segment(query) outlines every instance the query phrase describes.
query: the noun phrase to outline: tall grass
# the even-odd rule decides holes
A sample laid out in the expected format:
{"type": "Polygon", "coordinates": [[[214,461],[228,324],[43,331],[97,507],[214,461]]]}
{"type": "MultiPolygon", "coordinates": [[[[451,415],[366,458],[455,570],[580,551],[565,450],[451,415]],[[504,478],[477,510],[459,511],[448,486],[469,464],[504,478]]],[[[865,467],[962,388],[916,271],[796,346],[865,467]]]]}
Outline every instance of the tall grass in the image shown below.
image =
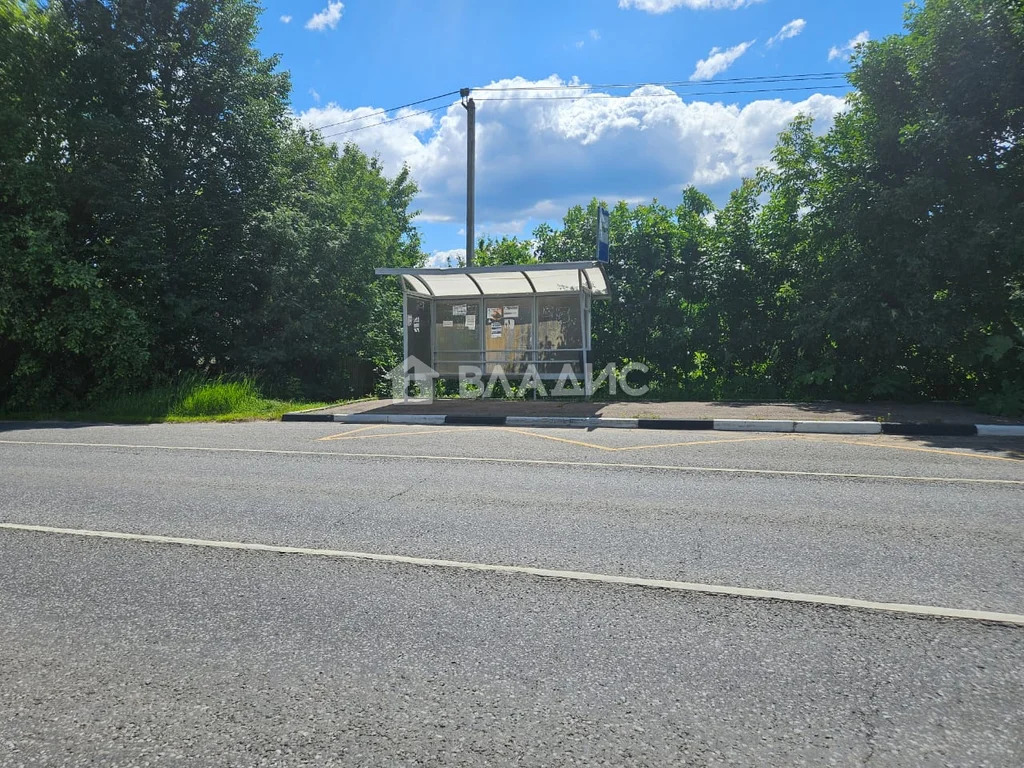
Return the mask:
{"type": "Polygon", "coordinates": [[[211,381],[199,383],[180,393],[180,398],[170,409],[168,416],[175,419],[209,418],[231,414],[255,412],[265,410],[268,400],[262,397],[253,379],[226,380],[219,378],[211,381]]]}
{"type": "Polygon", "coordinates": [[[224,377],[211,378],[196,374],[186,374],[173,383],[139,392],[119,394],[102,398],[70,411],[43,411],[28,413],[22,412],[3,414],[3,418],[49,419],[127,423],[144,423],[198,421],[230,421],[280,418],[286,412],[321,406],[326,403],[280,400],[264,397],[256,380],[249,377],[234,378],[224,377]]]}

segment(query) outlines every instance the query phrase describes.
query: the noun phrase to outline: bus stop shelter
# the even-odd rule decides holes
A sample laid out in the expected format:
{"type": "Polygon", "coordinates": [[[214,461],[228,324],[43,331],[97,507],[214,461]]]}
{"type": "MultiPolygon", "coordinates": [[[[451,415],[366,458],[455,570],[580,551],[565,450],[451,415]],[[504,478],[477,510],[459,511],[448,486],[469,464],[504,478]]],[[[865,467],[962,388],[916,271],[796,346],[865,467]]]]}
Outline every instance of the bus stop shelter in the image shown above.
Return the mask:
{"type": "Polygon", "coordinates": [[[413,357],[432,368],[442,378],[455,379],[461,366],[474,366],[490,377],[499,365],[508,378],[524,376],[531,364],[541,379],[557,380],[567,364],[579,381],[584,381],[591,348],[591,302],[609,298],[609,289],[602,263],[595,261],[458,268],[378,268],[375,274],[399,276],[403,288],[405,360],[413,357]]]}

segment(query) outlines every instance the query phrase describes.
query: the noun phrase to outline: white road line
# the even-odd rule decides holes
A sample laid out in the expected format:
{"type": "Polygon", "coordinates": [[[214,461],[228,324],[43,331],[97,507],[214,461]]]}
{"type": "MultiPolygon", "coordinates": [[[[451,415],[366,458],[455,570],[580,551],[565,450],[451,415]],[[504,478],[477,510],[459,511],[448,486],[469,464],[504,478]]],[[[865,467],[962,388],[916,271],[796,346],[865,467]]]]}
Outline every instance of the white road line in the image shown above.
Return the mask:
{"type": "Polygon", "coordinates": [[[906,481],[918,482],[961,483],[1024,486],[1024,480],[892,475],[840,472],[821,472],[773,469],[734,468],[604,462],[465,456],[412,455],[400,454],[238,448],[234,447],[211,447],[94,443],[60,441],[0,440],[0,444],[18,445],[79,447],[119,449],[239,453],[244,454],[257,454],[400,460],[505,464],[532,466],[583,467],[606,469],[626,469],[773,476],[906,481]]]}
{"type": "Polygon", "coordinates": [[[963,619],[1012,625],[1024,627],[1024,615],[923,605],[890,603],[826,595],[611,575],[576,571],[446,560],[396,555],[262,544],[68,528],[0,522],[0,529],[208,548],[288,554],[411,565],[492,573],[513,574],[572,581],[652,588],[667,590],[840,607],[940,618],[963,619]]]}

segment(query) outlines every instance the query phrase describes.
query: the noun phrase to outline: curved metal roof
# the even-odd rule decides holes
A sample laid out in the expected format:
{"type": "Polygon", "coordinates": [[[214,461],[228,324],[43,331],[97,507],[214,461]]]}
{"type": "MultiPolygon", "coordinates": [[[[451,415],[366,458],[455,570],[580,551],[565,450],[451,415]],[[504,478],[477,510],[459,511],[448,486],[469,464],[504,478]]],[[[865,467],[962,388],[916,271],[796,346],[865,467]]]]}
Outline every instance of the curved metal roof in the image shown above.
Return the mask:
{"type": "Polygon", "coordinates": [[[587,292],[595,298],[609,298],[609,292],[607,280],[601,262],[582,262],[548,263],[460,268],[379,268],[374,271],[378,275],[400,275],[408,291],[430,298],[535,294],[542,295],[587,292]]]}

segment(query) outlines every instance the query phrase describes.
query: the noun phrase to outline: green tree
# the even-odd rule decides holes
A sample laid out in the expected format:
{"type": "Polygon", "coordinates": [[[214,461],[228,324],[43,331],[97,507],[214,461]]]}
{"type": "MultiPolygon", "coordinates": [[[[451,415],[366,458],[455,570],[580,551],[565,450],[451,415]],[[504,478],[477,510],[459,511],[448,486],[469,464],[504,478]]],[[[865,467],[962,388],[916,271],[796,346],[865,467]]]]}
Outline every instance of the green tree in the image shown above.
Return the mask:
{"type": "Polygon", "coordinates": [[[475,250],[474,266],[488,266],[526,264],[537,263],[537,258],[533,252],[533,243],[513,237],[504,236],[499,239],[486,237],[480,239],[475,250]]]}
{"type": "Polygon", "coordinates": [[[825,167],[822,182],[832,198],[822,237],[840,245],[827,261],[821,279],[831,286],[832,303],[842,303],[849,330],[837,318],[832,327],[838,350],[867,395],[962,397],[1008,385],[1024,387],[1024,297],[1021,292],[1024,264],[1024,5],[1004,0],[933,0],[907,9],[907,34],[868,44],[859,56],[851,79],[860,91],[825,141],[825,167]]]}
{"type": "Polygon", "coordinates": [[[246,326],[248,337],[238,356],[249,367],[278,382],[295,379],[303,391],[322,398],[369,390],[374,372],[383,373],[400,360],[402,316],[399,290],[391,281],[376,279],[372,271],[379,266],[416,266],[423,259],[409,206],[416,189],[405,169],[395,179],[387,179],[379,163],[350,144],[341,151],[326,145],[317,135],[295,130],[290,135],[276,171],[277,207],[261,215],[253,255],[259,264],[259,282],[254,285],[255,311],[246,326]]]}
{"type": "Polygon", "coordinates": [[[96,256],[102,244],[95,241],[75,242],[73,213],[64,194],[68,178],[74,171],[71,141],[88,117],[69,107],[67,97],[74,87],[71,73],[75,49],[74,36],[61,17],[32,3],[0,3],[0,168],[0,401],[15,407],[68,404],[86,391],[117,382],[138,381],[149,356],[145,329],[136,310],[104,276],[96,256]]]}
{"type": "Polygon", "coordinates": [[[277,58],[263,58],[253,46],[259,9],[248,0],[120,1],[67,0],[51,8],[77,39],[69,107],[87,117],[71,141],[71,169],[66,186],[74,246],[92,248],[101,274],[145,314],[159,361],[168,372],[202,365],[213,371],[230,368],[232,350],[251,304],[257,265],[251,257],[253,220],[274,203],[269,181],[287,124],[288,75],[274,72],[277,58]]]}
{"type": "MultiPolygon", "coordinates": [[[[707,216],[714,211],[709,199],[691,187],[683,192],[682,201],[674,210],[655,202],[631,207],[621,202],[611,211],[610,261],[606,268],[612,290],[611,302],[595,302],[593,312],[594,353],[598,363],[640,360],[655,368],[654,377],[674,381],[691,373],[697,361],[693,338],[704,308],[697,277],[710,229],[707,216]]],[[[559,231],[543,224],[535,231],[534,250],[540,261],[587,261],[595,259],[598,200],[593,199],[587,207],[575,206],[569,210],[559,231]]]]}
{"type": "Polygon", "coordinates": [[[422,257],[409,206],[416,189],[405,170],[390,180],[377,162],[351,145],[340,151],[296,126],[288,112],[289,78],[254,47],[259,9],[252,0],[68,0],[46,4],[1,0],[0,5],[0,162],[4,171],[0,187],[0,404],[29,404],[29,395],[50,405],[55,394],[71,401],[97,391],[137,386],[184,371],[256,373],[292,394],[337,395],[371,386],[370,367],[384,365],[398,353],[401,311],[396,294],[374,278],[373,266],[416,265],[422,257]]]}

